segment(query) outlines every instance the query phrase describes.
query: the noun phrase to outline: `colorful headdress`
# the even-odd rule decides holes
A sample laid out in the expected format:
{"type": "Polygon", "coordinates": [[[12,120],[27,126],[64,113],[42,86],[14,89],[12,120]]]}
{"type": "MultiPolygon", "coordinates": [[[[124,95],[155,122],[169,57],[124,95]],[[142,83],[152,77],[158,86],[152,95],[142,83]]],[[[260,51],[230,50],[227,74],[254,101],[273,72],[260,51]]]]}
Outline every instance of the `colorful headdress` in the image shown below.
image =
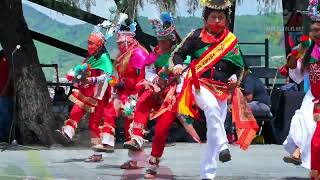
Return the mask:
{"type": "Polygon", "coordinates": [[[130,42],[134,40],[135,33],[133,33],[129,31],[120,31],[122,32],[118,32],[117,35],[117,42],[130,42]]]}
{"type": "Polygon", "coordinates": [[[90,41],[100,47],[106,42],[105,36],[99,31],[94,31],[89,35],[88,40],[89,41],[90,41]]]}
{"type": "Polygon", "coordinates": [[[111,8],[110,10],[109,8],[110,14],[110,20],[105,20],[100,24],[99,24],[94,28],[100,31],[101,27],[105,29],[106,29],[106,39],[112,37],[115,32],[119,35],[120,34],[131,36],[135,36],[136,27],[137,23],[130,19],[129,19],[128,15],[124,13],[120,13],[120,12],[113,8],[111,8]]]}
{"type": "Polygon", "coordinates": [[[124,42],[127,44],[135,41],[134,36],[135,36],[136,26],[137,24],[133,20],[129,18],[127,14],[122,13],[119,18],[118,20],[117,27],[117,42],[124,42]]]}
{"type": "Polygon", "coordinates": [[[231,4],[230,0],[200,0],[200,5],[203,7],[207,7],[211,9],[217,10],[221,10],[230,9],[231,11],[232,2],[231,4]]]}
{"type": "Polygon", "coordinates": [[[136,27],[137,23],[133,20],[129,18],[127,14],[122,13],[119,18],[118,21],[117,28],[117,32],[118,34],[122,34],[131,36],[135,36],[136,27]]]}
{"type": "Polygon", "coordinates": [[[308,9],[309,13],[308,14],[310,18],[314,21],[320,21],[320,17],[318,11],[318,0],[309,0],[309,5],[308,9]]]}
{"type": "Polygon", "coordinates": [[[151,21],[149,22],[153,25],[153,29],[154,29],[158,40],[161,40],[170,39],[174,41],[175,41],[177,37],[176,36],[174,22],[173,18],[171,13],[167,12],[163,12],[160,16],[160,20],[156,19],[149,20],[151,21]]]}

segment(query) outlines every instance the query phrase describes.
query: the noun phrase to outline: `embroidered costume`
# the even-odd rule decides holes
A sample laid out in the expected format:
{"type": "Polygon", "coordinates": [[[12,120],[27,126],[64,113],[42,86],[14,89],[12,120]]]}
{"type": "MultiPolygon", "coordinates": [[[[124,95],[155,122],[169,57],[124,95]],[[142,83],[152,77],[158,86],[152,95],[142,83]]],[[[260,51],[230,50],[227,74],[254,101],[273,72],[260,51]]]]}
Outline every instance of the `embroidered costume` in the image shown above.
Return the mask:
{"type": "MultiPolygon", "coordinates": [[[[111,94],[111,89],[108,83],[112,80],[111,76],[113,72],[113,66],[109,55],[104,46],[105,40],[104,35],[99,32],[93,32],[88,39],[88,52],[89,56],[84,60],[82,64],[77,66],[67,74],[67,79],[73,82],[76,88],[69,97],[69,101],[73,101],[74,105],[70,113],[69,119],[65,121],[64,125],[61,130],[57,130],[56,133],[57,140],[64,144],[68,144],[74,136],[79,122],[86,113],[90,113],[89,120],[89,127],[91,139],[91,143],[95,146],[101,144],[101,135],[100,122],[104,108],[111,94]]],[[[88,161],[90,161],[95,157],[90,157],[88,161]]]]}
{"type": "MultiPolygon", "coordinates": [[[[229,17],[231,3],[227,0],[201,1],[201,5],[205,6],[203,13],[205,24],[203,28],[193,31],[180,46],[173,53],[172,61],[174,66],[172,70],[176,73],[181,73],[183,61],[187,55],[192,55],[191,65],[189,70],[186,75],[181,92],[178,97],[178,112],[180,115],[187,116],[194,118],[198,118],[198,107],[204,112],[207,124],[207,147],[201,165],[201,170],[200,174],[202,179],[211,179],[215,178],[217,162],[215,157],[218,157],[220,161],[226,162],[231,160],[231,156],[227,146],[228,142],[224,126],[227,110],[228,84],[232,83],[235,84],[243,69],[243,61],[236,36],[227,29],[226,23],[229,17]]],[[[250,111],[243,116],[239,111],[246,107],[238,107],[238,111],[233,113],[236,126],[238,126],[238,132],[240,147],[246,149],[257,132],[258,127],[250,111]],[[250,121],[243,121],[244,118],[250,121]]],[[[234,104],[238,104],[243,96],[240,91],[236,88],[234,100],[234,104]]]]}
{"type": "Polygon", "coordinates": [[[134,111],[139,91],[136,86],[142,79],[143,81],[145,75],[144,68],[145,61],[147,60],[149,54],[147,50],[142,46],[139,43],[135,38],[135,23],[126,16],[120,24],[117,34],[117,40],[119,52],[115,64],[118,76],[118,83],[115,85],[113,98],[104,110],[103,119],[107,120],[108,124],[106,128],[106,134],[113,143],[114,145],[114,134],[115,120],[122,114],[125,118],[125,123],[124,127],[125,131],[125,137],[128,142],[131,138],[132,131],[139,131],[139,132],[143,130],[143,125],[137,123],[133,123],[133,117],[135,113],[134,111]]]}

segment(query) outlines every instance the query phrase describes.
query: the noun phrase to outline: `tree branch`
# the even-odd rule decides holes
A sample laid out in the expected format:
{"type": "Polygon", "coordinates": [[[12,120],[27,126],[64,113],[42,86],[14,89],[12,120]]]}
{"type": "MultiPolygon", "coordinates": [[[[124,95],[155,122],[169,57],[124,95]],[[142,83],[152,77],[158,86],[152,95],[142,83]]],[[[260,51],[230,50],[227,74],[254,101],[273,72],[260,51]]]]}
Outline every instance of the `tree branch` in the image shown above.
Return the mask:
{"type": "Polygon", "coordinates": [[[106,19],[88,12],[82,10],[76,7],[71,6],[61,2],[53,0],[28,0],[30,1],[37,4],[53,10],[70,16],[86,22],[91,24],[96,25],[104,21],[106,19]]]}

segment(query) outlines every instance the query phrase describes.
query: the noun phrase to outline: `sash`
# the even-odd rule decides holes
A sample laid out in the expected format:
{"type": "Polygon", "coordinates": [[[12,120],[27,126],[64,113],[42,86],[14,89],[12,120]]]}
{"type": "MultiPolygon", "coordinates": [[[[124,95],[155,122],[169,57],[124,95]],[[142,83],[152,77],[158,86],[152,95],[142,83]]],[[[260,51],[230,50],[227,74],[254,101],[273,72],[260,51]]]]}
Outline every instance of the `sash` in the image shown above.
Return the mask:
{"type": "MultiPolygon", "coordinates": [[[[213,45],[210,46],[201,56],[201,57],[193,62],[195,72],[197,77],[201,77],[204,72],[205,72],[216,64],[230,51],[235,47],[238,42],[237,38],[236,37],[233,33],[229,32],[227,36],[220,43],[213,45]]],[[[193,80],[192,79],[192,73],[190,69],[189,69],[185,78],[182,90],[178,98],[178,113],[184,115],[189,116],[193,118],[196,116],[196,109],[192,106],[194,106],[194,97],[192,91],[193,80]]]]}
{"type": "Polygon", "coordinates": [[[121,55],[117,57],[116,61],[116,65],[118,73],[121,74],[126,70],[129,64],[131,56],[133,52],[136,48],[140,48],[147,52],[148,52],[144,47],[138,44],[135,44],[133,45],[129,47],[128,47],[127,51],[122,54],[121,55]]]}
{"type": "Polygon", "coordinates": [[[151,113],[150,114],[149,119],[152,120],[157,118],[163,114],[168,111],[172,111],[173,110],[176,103],[175,92],[176,94],[176,85],[169,87],[169,91],[166,94],[165,98],[162,103],[160,108],[157,110],[151,113]]]}
{"type": "Polygon", "coordinates": [[[237,133],[238,138],[238,142],[237,142],[240,146],[241,149],[246,150],[249,146],[254,138],[255,138],[256,134],[259,129],[259,127],[254,117],[250,108],[247,103],[246,100],[241,91],[239,87],[235,88],[234,93],[232,99],[232,121],[234,122],[237,129],[236,133],[237,133]]]}

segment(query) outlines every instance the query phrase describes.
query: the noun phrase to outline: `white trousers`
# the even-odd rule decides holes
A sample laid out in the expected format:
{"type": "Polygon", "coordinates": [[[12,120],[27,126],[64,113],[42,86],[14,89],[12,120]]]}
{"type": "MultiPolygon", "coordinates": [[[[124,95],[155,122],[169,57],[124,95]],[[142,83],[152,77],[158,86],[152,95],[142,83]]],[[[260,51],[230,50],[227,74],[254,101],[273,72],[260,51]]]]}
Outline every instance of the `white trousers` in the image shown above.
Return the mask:
{"type": "Polygon", "coordinates": [[[201,86],[200,93],[196,94],[193,88],[193,94],[195,95],[195,99],[196,103],[200,109],[204,111],[206,119],[207,127],[207,140],[205,153],[202,160],[200,173],[201,179],[211,179],[215,178],[216,171],[217,165],[217,161],[219,157],[219,153],[223,150],[227,149],[228,140],[227,139],[224,124],[226,118],[227,110],[227,100],[223,101],[218,100],[210,91],[205,88],[201,86]]]}
{"type": "Polygon", "coordinates": [[[301,158],[302,164],[300,165],[305,168],[310,169],[311,163],[311,140],[315,130],[316,124],[313,115],[314,103],[312,102],[314,98],[312,95],[311,91],[309,90],[306,94],[303,100],[301,107],[295,113],[295,114],[292,119],[291,122],[289,133],[284,143],[284,147],[286,151],[292,155],[294,151],[296,148],[300,148],[301,158]]]}

